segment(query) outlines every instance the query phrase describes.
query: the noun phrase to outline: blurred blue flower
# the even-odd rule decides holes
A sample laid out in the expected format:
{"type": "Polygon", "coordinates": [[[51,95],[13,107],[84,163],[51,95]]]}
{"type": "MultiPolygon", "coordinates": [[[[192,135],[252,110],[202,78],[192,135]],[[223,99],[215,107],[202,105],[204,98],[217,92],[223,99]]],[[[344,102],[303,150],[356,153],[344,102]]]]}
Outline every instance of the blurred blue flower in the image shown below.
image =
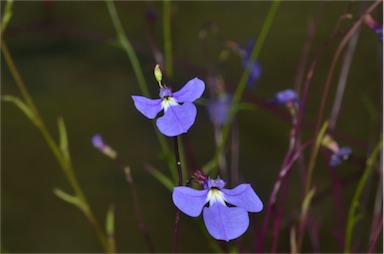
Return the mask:
{"type": "Polygon", "coordinates": [[[228,94],[223,93],[225,94],[221,94],[215,99],[210,100],[207,107],[210,118],[213,123],[220,126],[224,125],[227,121],[229,115],[229,111],[232,99],[232,97],[228,94]]]}
{"type": "Polygon", "coordinates": [[[374,25],[373,29],[375,33],[379,35],[379,40],[382,44],[383,42],[383,29],[382,25],[381,25],[377,23],[377,24],[374,25]]]}
{"type": "Polygon", "coordinates": [[[192,102],[201,97],[205,89],[205,85],[203,81],[197,78],[194,78],[186,83],[185,87],[174,93],[170,89],[165,86],[160,86],[160,91],[159,93],[160,99],[151,99],[141,96],[132,96],[135,107],[145,116],[150,119],[154,119],[161,110],[164,110],[164,115],[157,119],[156,124],[160,132],[167,136],[171,137],[186,133],[193,124],[197,114],[196,106],[192,102]]]}
{"type": "Polygon", "coordinates": [[[276,103],[281,104],[294,104],[299,102],[299,100],[295,91],[291,89],[286,89],[275,94],[275,99],[276,103]]]}
{"type": "Polygon", "coordinates": [[[341,164],[343,160],[347,160],[348,159],[350,154],[351,154],[352,150],[350,147],[346,146],[339,149],[331,155],[330,164],[330,166],[334,167],[339,165],[341,164]]]}
{"type": "Polygon", "coordinates": [[[233,189],[228,189],[224,188],[225,182],[219,178],[215,180],[207,178],[203,186],[204,190],[198,190],[184,186],[175,187],[172,196],[175,206],[184,213],[192,217],[198,217],[203,211],[203,218],[207,229],[211,236],[218,240],[223,240],[228,241],[236,238],[242,235],[248,229],[249,223],[249,217],[248,212],[260,212],[263,208],[262,202],[252,188],[250,184],[242,184],[233,189]],[[227,204],[231,205],[229,208],[227,204]]]}
{"type": "MultiPolygon", "coordinates": [[[[251,65],[250,70],[250,74],[247,81],[247,86],[250,88],[254,88],[256,84],[256,82],[261,76],[262,70],[261,65],[258,61],[254,61],[251,65]]],[[[243,68],[249,68],[248,65],[251,60],[250,58],[254,45],[255,44],[253,40],[248,40],[246,47],[243,53],[243,57],[242,64],[243,68]]]]}
{"type": "Polygon", "coordinates": [[[97,134],[92,137],[92,143],[94,147],[104,154],[112,159],[114,159],[118,156],[117,155],[116,151],[112,149],[109,145],[105,144],[100,134],[97,134]]]}
{"type": "Polygon", "coordinates": [[[375,33],[379,35],[379,40],[382,44],[383,42],[383,28],[382,24],[380,24],[369,14],[368,14],[364,16],[363,21],[366,25],[370,27],[375,33]]]}

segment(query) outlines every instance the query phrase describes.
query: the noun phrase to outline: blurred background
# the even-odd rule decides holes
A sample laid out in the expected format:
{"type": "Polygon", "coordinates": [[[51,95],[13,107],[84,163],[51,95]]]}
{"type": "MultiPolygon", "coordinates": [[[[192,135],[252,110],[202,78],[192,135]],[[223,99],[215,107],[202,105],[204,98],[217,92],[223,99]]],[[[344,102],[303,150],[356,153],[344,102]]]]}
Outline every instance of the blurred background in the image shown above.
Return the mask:
{"type": "MultiPolygon", "coordinates": [[[[122,171],[92,146],[91,137],[99,132],[109,144],[115,148],[123,161],[130,166],[137,186],[143,214],[158,252],[169,252],[171,248],[175,211],[170,192],[144,169],[147,162],[168,175],[167,165],[160,156],[160,148],[152,123],[134,108],[130,95],[139,95],[140,91],[126,52],[112,43],[116,35],[105,2],[101,1],[16,1],[13,6],[13,16],[3,36],[25,83],[49,129],[58,140],[57,117],[63,117],[67,128],[72,161],[79,181],[99,221],[103,226],[108,206],[113,203],[116,209],[116,239],[118,252],[149,252],[148,247],[140,231],[134,213],[130,188],[122,171]]],[[[1,214],[2,248],[10,252],[102,252],[101,247],[93,231],[79,210],[57,198],[53,193],[54,187],[70,192],[70,188],[56,160],[39,132],[20,110],[11,104],[2,102],[1,107],[2,122],[1,214]]],[[[267,1],[227,2],[192,2],[172,1],[172,24],[174,71],[172,79],[164,81],[178,91],[190,78],[199,77],[209,86],[208,71],[222,77],[229,93],[233,92],[242,74],[241,58],[228,47],[228,41],[244,47],[249,39],[257,39],[271,3],[267,1]]],[[[308,33],[308,23],[316,22],[308,58],[310,63],[318,49],[332,32],[341,15],[349,8],[352,18],[342,20],[340,28],[344,31],[353,24],[360,12],[362,3],[313,1],[293,2],[281,3],[258,60],[262,67],[262,74],[253,89],[247,89],[245,93],[260,102],[273,98],[275,93],[286,88],[293,88],[308,33]]],[[[348,79],[334,137],[341,146],[348,145],[353,149],[353,157],[332,171],[340,178],[363,170],[365,158],[379,139],[382,128],[382,47],[377,35],[366,25],[362,24],[348,79]]],[[[240,154],[239,166],[242,179],[251,184],[266,205],[288,147],[291,124],[285,109],[281,107],[279,113],[263,108],[253,111],[241,111],[236,118],[239,134],[240,154]]],[[[117,1],[116,7],[128,37],[132,42],[153,98],[158,97],[158,86],[153,76],[153,68],[156,63],[153,53],[153,44],[163,50],[162,3],[158,1],[117,1]]],[[[303,141],[311,138],[326,78],[335,51],[342,37],[338,37],[319,58],[313,78],[305,111],[306,126],[303,130],[303,141]]],[[[195,162],[199,168],[209,161],[215,150],[214,129],[204,105],[200,104],[196,121],[187,136],[194,153],[195,162]]],[[[343,229],[337,227],[332,191],[314,205],[313,213],[318,220],[320,236],[320,248],[322,252],[340,252],[335,235],[343,229]]],[[[212,252],[205,235],[201,217],[193,218],[181,215],[179,252],[212,252]]],[[[379,175],[376,171],[370,179],[365,192],[365,215],[359,228],[361,249],[367,245],[379,175]]],[[[302,200],[299,174],[295,165],[292,171],[283,225],[296,222],[291,217],[300,206],[302,200]]],[[[326,158],[321,152],[315,168],[313,181],[319,191],[329,190],[331,182],[326,158]]],[[[2,94],[21,96],[2,57],[1,74],[2,94]]],[[[341,192],[345,216],[358,181],[356,177],[346,183],[341,192]]],[[[241,243],[248,249],[254,248],[254,232],[250,230],[241,239],[222,244],[228,247],[241,243]]],[[[325,113],[328,118],[334,98],[341,61],[338,62],[325,113]]],[[[279,249],[289,253],[289,225],[282,231],[279,249]]],[[[250,215],[252,227],[260,228],[264,216],[263,212],[250,215]]],[[[306,236],[303,251],[311,251],[310,241],[306,236]]],[[[380,21],[382,16],[380,7],[372,15],[380,21]]],[[[210,94],[207,88],[202,98],[209,99],[210,94]]],[[[264,246],[271,246],[268,237],[264,246]]],[[[379,243],[377,251],[382,252],[382,247],[379,243]]]]}

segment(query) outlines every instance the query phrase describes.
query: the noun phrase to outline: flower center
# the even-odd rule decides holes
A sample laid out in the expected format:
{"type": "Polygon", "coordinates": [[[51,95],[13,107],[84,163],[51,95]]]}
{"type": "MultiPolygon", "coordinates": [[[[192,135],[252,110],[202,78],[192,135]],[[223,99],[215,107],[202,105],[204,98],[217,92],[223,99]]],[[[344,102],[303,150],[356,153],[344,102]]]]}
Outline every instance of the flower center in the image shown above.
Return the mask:
{"type": "Polygon", "coordinates": [[[213,203],[218,202],[224,205],[225,205],[225,199],[222,192],[219,189],[215,188],[211,188],[208,193],[207,200],[207,202],[209,202],[210,207],[213,203]]]}
{"type": "Polygon", "coordinates": [[[164,96],[162,101],[161,105],[164,110],[164,112],[171,106],[175,106],[179,104],[177,102],[173,97],[169,96],[164,96]]]}

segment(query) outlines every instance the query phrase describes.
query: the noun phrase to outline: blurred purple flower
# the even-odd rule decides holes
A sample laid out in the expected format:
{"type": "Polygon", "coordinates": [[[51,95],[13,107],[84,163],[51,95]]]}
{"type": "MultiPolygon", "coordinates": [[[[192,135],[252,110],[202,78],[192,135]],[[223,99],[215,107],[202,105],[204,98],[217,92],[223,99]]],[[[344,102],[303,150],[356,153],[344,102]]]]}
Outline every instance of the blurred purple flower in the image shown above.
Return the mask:
{"type": "Polygon", "coordinates": [[[242,235],[248,229],[249,223],[249,217],[248,212],[260,212],[263,208],[262,202],[252,188],[250,184],[242,184],[233,189],[228,189],[224,188],[225,182],[219,178],[215,180],[207,178],[203,185],[204,190],[198,190],[183,186],[175,187],[172,196],[175,206],[184,213],[192,217],[198,217],[203,211],[203,218],[207,229],[211,236],[218,240],[223,240],[228,241],[236,238],[242,235]],[[229,208],[227,204],[231,205],[229,208]]]}
{"type": "Polygon", "coordinates": [[[382,44],[383,42],[383,29],[382,25],[378,24],[376,24],[373,28],[374,32],[379,35],[379,40],[382,44]]]}
{"type": "Polygon", "coordinates": [[[211,121],[215,124],[221,126],[225,124],[227,122],[229,113],[230,106],[232,99],[230,95],[228,94],[221,94],[215,99],[211,100],[208,104],[208,111],[211,121]]]}
{"type": "Polygon", "coordinates": [[[352,150],[350,147],[346,146],[339,149],[331,155],[330,163],[329,161],[331,167],[333,167],[337,166],[341,164],[343,160],[347,160],[348,159],[350,154],[351,154],[352,150]]]}
{"type": "Polygon", "coordinates": [[[196,106],[192,102],[201,97],[205,89],[205,85],[203,81],[197,78],[194,78],[186,83],[185,87],[174,93],[170,89],[165,86],[161,86],[159,94],[160,99],[151,99],[141,96],[132,96],[136,109],[149,119],[154,119],[160,111],[164,109],[164,115],[157,119],[156,124],[160,132],[167,136],[171,137],[186,133],[193,124],[197,114],[196,106]]]}
{"type": "Polygon", "coordinates": [[[104,142],[101,135],[99,134],[97,134],[92,137],[92,143],[94,147],[104,154],[112,159],[114,159],[118,156],[117,155],[116,151],[106,144],[104,142]]]}
{"type": "MultiPolygon", "coordinates": [[[[251,88],[255,87],[256,82],[261,76],[262,70],[261,65],[258,61],[254,61],[251,65],[250,70],[250,74],[247,81],[247,85],[250,89],[251,88]]],[[[243,53],[243,57],[242,64],[243,68],[249,68],[248,65],[251,60],[250,58],[254,45],[255,44],[253,40],[248,40],[246,47],[243,53]]]]}
{"type": "Polygon", "coordinates": [[[277,103],[279,104],[283,104],[294,103],[298,101],[297,95],[295,91],[291,89],[288,89],[281,91],[275,94],[275,98],[277,103]]]}
{"type": "Polygon", "coordinates": [[[372,16],[368,14],[369,15],[365,15],[363,20],[365,24],[369,26],[375,33],[379,35],[379,40],[382,44],[383,42],[383,26],[376,21],[372,16]]]}

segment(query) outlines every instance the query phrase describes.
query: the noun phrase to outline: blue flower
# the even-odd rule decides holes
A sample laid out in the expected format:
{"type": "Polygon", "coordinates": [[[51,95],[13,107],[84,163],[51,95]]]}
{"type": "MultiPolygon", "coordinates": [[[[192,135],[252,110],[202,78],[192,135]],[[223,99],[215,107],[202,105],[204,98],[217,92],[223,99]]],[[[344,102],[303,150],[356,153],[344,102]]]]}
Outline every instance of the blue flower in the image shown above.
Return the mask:
{"type": "Polygon", "coordinates": [[[249,223],[249,217],[248,212],[260,212],[263,208],[262,202],[252,188],[250,184],[242,184],[233,189],[228,189],[224,188],[225,182],[219,178],[215,180],[206,177],[206,181],[202,184],[204,189],[200,190],[193,189],[189,187],[181,186],[175,187],[172,196],[175,206],[184,213],[192,217],[198,217],[203,211],[203,218],[207,229],[211,236],[218,240],[223,240],[228,241],[236,238],[242,235],[248,229],[249,223]]]}
{"type": "Polygon", "coordinates": [[[382,44],[383,42],[383,29],[382,25],[381,25],[377,23],[373,28],[374,32],[379,35],[379,40],[382,44]]]}
{"type": "Polygon", "coordinates": [[[217,97],[217,98],[210,101],[208,105],[208,111],[211,121],[215,124],[220,126],[224,125],[227,121],[228,119],[229,111],[232,99],[230,95],[226,94],[222,94],[217,97]]]}
{"type": "MultiPolygon", "coordinates": [[[[251,65],[250,70],[250,74],[247,81],[247,86],[251,88],[255,87],[255,83],[261,76],[262,70],[261,65],[258,61],[254,61],[251,65]]],[[[243,53],[243,57],[242,64],[243,68],[249,68],[248,65],[250,61],[251,54],[254,46],[254,42],[252,40],[248,40],[247,45],[243,53]]]]}
{"type": "Polygon", "coordinates": [[[104,154],[112,159],[114,159],[118,156],[117,155],[116,151],[112,149],[109,145],[105,144],[100,134],[97,134],[92,137],[92,143],[94,147],[104,154]]]}
{"type": "Polygon", "coordinates": [[[196,106],[192,102],[201,97],[205,89],[205,85],[203,81],[197,78],[194,78],[186,83],[185,87],[174,93],[170,89],[165,86],[160,86],[160,94],[159,92],[160,99],[151,99],[141,96],[132,96],[135,107],[145,116],[150,119],[154,119],[161,110],[164,110],[164,115],[157,119],[156,124],[160,132],[167,136],[171,137],[186,133],[193,124],[197,114],[196,106]]]}
{"type": "Polygon", "coordinates": [[[299,100],[295,91],[291,89],[286,89],[275,94],[275,99],[276,103],[281,104],[294,104],[299,102],[299,100]]]}
{"type": "Polygon", "coordinates": [[[352,150],[350,147],[346,146],[339,149],[331,155],[331,158],[329,164],[333,167],[337,166],[341,164],[343,160],[347,160],[348,159],[350,154],[351,154],[352,150]]]}
{"type": "Polygon", "coordinates": [[[382,44],[383,42],[383,26],[376,21],[371,15],[368,14],[364,16],[363,21],[363,22],[371,28],[375,33],[379,35],[379,40],[382,44]]]}

